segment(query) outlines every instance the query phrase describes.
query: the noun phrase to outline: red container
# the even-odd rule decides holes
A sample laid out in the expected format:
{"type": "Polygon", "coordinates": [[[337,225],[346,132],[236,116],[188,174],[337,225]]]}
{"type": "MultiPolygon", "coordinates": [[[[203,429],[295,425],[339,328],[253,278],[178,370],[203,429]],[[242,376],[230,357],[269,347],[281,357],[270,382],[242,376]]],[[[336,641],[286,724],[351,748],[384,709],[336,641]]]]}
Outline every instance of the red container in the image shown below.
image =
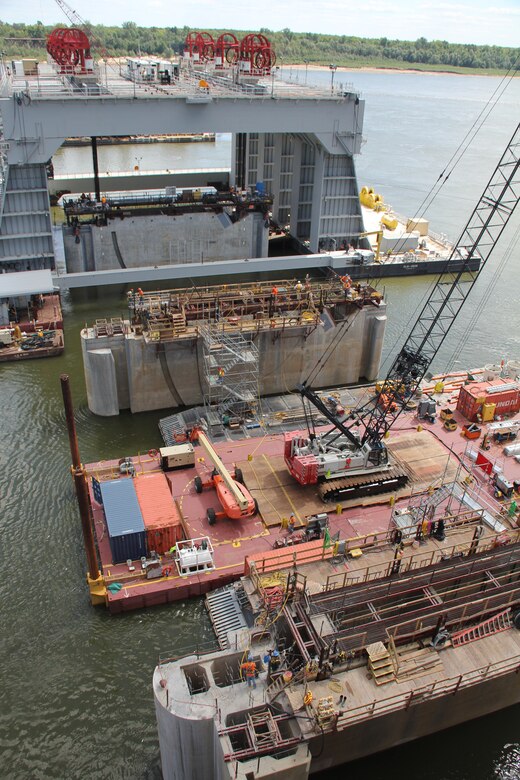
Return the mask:
{"type": "Polygon", "coordinates": [[[164,554],[179,541],[183,538],[183,531],[180,514],[168,487],[168,482],[163,472],[139,476],[134,479],[134,484],[146,531],[148,552],[154,550],[160,554],[164,554]]]}
{"type": "Polygon", "coordinates": [[[509,380],[497,379],[489,382],[474,383],[461,387],[457,404],[457,408],[469,421],[477,421],[477,415],[481,414],[483,404],[496,404],[495,417],[507,414],[513,414],[520,410],[520,388],[509,380]],[[489,393],[490,389],[499,388],[503,385],[504,389],[489,393]]]}

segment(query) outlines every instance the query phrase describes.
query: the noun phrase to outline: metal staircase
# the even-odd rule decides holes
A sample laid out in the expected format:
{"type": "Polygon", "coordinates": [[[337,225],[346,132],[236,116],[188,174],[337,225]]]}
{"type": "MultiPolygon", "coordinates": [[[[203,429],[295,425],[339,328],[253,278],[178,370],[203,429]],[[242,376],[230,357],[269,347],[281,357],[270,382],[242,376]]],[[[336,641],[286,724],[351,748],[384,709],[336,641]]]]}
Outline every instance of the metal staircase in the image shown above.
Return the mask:
{"type": "Polygon", "coordinates": [[[510,608],[509,608],[498,613],[492,617],[471,628],[459,632],[451,635],[451,640],[453,647],[458,647],[485,637],[507,630],[513,625],[510,608]]]}
{"type": "Polygon", "coordinates": [[[445,484],[429,493],[425,496],[422,496],[417,504],[408,507],[408,512],[416,525],[425,518],[433,516],[434,509],[438,506],[447,498],[452,494],[454,486],[453,482],[445,484]]]}
{"type": "Polygon", "coordinates": [[[206,607],[221,649],[226,649],[229,647],[228,640],[228,632],[247,628],[247,623],[241,609],[238,596],[234,585],[230,585],[211,592],[206,595],[206,607]]]}
{"type": "Polygon", "coordinates": [[[221,421],[224,414],[240,415],[246,412],[254,413],[258,396],[259,378],[259,352],[250,335],[246,337],[241,331],[228,331],[226,324],[205,322],[199,325],[199,333],[202,337],[204,364],[204,405],[208,422],[216,415],[221,421]]]}

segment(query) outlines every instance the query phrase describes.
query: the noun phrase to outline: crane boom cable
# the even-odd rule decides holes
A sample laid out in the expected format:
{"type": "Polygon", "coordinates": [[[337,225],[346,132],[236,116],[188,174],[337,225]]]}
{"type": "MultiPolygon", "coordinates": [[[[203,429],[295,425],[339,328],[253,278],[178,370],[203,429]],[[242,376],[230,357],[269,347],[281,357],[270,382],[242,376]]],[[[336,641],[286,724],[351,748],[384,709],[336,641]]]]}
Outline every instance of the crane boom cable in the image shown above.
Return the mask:
{"type": "MultiPolygon", "coordinates": [[[[498,227],[498,233],[493,236],[488,252],[484,254],[479,248],[482,243],[482,239],[495,226],[490,223],[505,208],[502,202],[505,195],[511,188],[511,181],[515,176],[520,166],[520,158],[517,159],[509,177],[505,181],[497,199],[492,198],[486,194],[494,187],[493,180],[498,173],[502,179],[501,166],[505,164],[505,158],[509,156],[509,151],[512,145],[520,146],[520,125],[518,125],[509,145],[501,159],[484,193],[481,197],[457,243],[451,252],[449,261],[457,255],[461,256],[461,248],[467,251],[463,268],[453,275],[450,287],[441,304],[436,317],[432,319],[418,346],[418,351],[422,351],[433,334],[435,328],[440,322],[443,312],[447,308],[454,293],[457,289],[462,276],[467,272],[466,266],[475,255],[480,256],[481,262],[479,270],[471,274],[471,280],[467,291],[458,302],[460,307],[474,285],[484,265],[507,222],[514,208],[508,212],[506,217],[498,227]],[[489,210],[483,222],[480,214],[481,205],[485,205],[489,210]],[[478,236],[471,237],[472,223],[475,219],[478,236]],[[465,245],[465,235],[470,242],[469,248],[465,245]],[[517,135],[518,139],[514,140],[517,135]]],[[[413,331],[417,328],[420,330],[428,309],[431,303],[439,303],[433,299],[437,289],[441,289],[446,284],[441,279],[433,290],[430,300],[426,302],[415,326],[409,336],[409,341],[414,339],[413,331]]],[[[453,314],[451,318],[452,323],[457,314],[453,314]]],[[[449,328],[443,334],[444,340],[449,328]]]]}
{"type": "MultiPolygon", "coordinates": [[[[520,58],[518,58],[504,75],[464,136],[439,175],[436,181],[425,195],[412,220],[423,218],[445,184],[480,131],[505,91],[518,72],[520,58]]],[[[394,251],[399,251],[401,247],[397,245],[394,251]]]]}
{"type": "Polygon", "coordinates": [[[489,284],[483,291],[480,300],[476,306],[474,312],[453,351],[445,366],[445,373],[449,373],[460,356],[467,341],[481,316],[485,299],[489,297],[496,287],[496,285],[501,276],[504,269],[507,266],[520,239],[520,225],[519,225],[508,246],[499,265],[495,271],[489,284]]]}
{"type": "MultiPolygon", "coordinates": [[[[488,100],[479,113],[443,169],[436,182],[430,189],[417,209],[415,215],[412,220],[423,218],[446,182],[485,123],[512,80],[518,72],[520,58],[518,58],[504,75],[488,100]],[[445,176],[446,171],[450,166],[456,156],[456,161],[445,176]]],[[[409,316],[405,324],[401,330],[407,330],[416,319],[424,304],[429,298],[436,284],[435,278],[428,287],[427,287],[409,316]]],[[[383,361],[381,368],[387,365],[398,343],[397,336],[383,361]]],[[[397,244],[394,251],[399,251],[401,247],[397,244]]],[[[448,270],[447,265],[443,272],[448,270]]]]}
{"type": "Polygon", "coordinates": [[[439,279],[387,375],[384,384],[390,403],[384,408],[376,405],[368,415],[363,441],[380,442],[382,433],[387,432],[404,408],[403,386],[407,392],[413,392],[418,386],[448,333],[520,199],[520,123],[513,135],[450,256],[450,259],[456,256],[464,262],[460,271],[452,273],[450,282],[439,279]],[[478,270],[471,272],[468,267],[470,260],[475,256],[481,259],[478,270]],[[390,410],[391,402],[399,401],[394,410],[390,410]]]}

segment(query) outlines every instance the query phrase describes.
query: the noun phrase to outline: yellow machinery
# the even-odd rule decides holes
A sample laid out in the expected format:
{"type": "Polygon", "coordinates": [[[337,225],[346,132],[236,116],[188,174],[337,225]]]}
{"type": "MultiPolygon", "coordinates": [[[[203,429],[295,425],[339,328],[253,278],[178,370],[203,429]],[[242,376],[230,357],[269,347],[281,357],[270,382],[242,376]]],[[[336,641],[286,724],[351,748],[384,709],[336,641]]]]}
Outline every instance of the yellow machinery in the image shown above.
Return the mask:
{"type": "Polygon", "coordinates": [[[381,219],[381,224],[388,229],[392,231],[396,229],[398,225],[398,221],[396,217],[392,216],[391,214],[385,213],[381,219]]]}
{"type": "Polygon", "coordinates": [[[397,383],[393,381],[385,380],[378,380],[375,385],[376,394],[379,394],[383,392],[392,393],[395,391],[397,394],[404,395],[406,391],[405,385],[402,383],[397,383]]]}
{"type": "Polygon", "coordinates": [[[453,411],[449,408],[443,408],[440,412],[440,418],[443,423],[443,427],[448,431],[453,431],[457,430],[457,423],[454,417],[453,411]]]}
{"type": "Polygon", "coordinates": [[[363,187],[360,193],[359,197],[361,204],[368,208],[372,209],[378,212],[384,210],[385,206],[384,201],[382,196],[374,192],[373,188],[363,187]]]}
{"type": "Polygon", "coordinates": [[[360,238],[366,237],[372,235],[376,235],[377,237],[376,246],[375,261],[380,263],[380,252],[381,244],[383,236],[383,229],[376,231],[370,231],[359,233],[358,236],[360,238]]]}

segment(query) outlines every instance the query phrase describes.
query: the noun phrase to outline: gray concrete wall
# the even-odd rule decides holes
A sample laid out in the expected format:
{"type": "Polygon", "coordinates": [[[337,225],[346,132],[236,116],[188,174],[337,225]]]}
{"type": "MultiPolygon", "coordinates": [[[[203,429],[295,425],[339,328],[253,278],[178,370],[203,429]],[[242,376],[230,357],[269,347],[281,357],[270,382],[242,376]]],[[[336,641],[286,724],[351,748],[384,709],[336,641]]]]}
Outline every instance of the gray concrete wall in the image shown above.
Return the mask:
{"type": "Polygon", "coordinates": [[[249,214],[238,222],[227,221],[225,227],[215,214],[206,213],[202,214],[188,214],[176,217],[157,215],[149,217],[133,217],[113,220],[106,226],[85,225],[80,230],[80,241],[78,244],[72,228],[63,226],[63,235],[67,272],[74,273],[92,270],[107,270],[124,267],[128,268],[179,263],[206,262],[268,256],[268,230],[260,213],[249,214]]]}
{"type": "MultiPolygon", "coordinates": [[[[346,321],[327,331],[321,326],[304,326],[260,331],[254,338],[260,354],[260,394],[265,395],[293,391],[297,385],[308,378],[320,361],[324,363],[312,382],[313,387],[327,387],[359,382],[363,378],[371,380],[377,377],[381,355],[386,318],[384,305],[378,308],[355,309],[346,321]]],[[[120,410],[129,408],[134,412],[173,408],[183,405],[195,405],[203,403],[204,364],[201,339],[187,338],[161,344],[146,343],[143,337],[136,335],[93,338],[93,330],[82,331],[83,355],[89,407],[96,414],[114,414],[112,402],[108,403],[106,412],[100,411],[103,395],[96,391],[98,366],[90,357],[90,351],[109,347],[114,356],[120,410]]]]}
{"type": "Polygon", "coordinates": [[[127,367],[129,382],[130,411],[136,412],[202,403],[201,377],[199,373],[199,365],[203,365],[200,355],[201,343],[196,339],[177,340],[173,342],[162,344],[147,344],[142,337],[131,337],[126,340],[127,367]]]}

